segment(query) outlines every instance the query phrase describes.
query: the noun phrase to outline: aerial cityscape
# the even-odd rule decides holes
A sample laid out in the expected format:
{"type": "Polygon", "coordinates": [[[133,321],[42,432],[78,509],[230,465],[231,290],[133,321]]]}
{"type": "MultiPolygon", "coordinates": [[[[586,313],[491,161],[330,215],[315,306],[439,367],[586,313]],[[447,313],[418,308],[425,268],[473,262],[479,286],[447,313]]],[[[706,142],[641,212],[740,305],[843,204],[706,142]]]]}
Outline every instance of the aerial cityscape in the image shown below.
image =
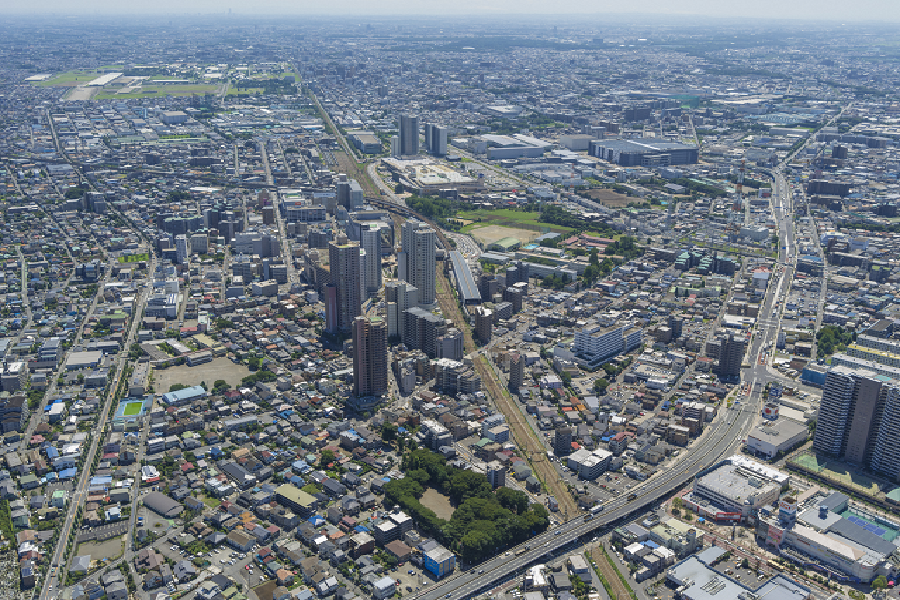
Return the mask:
{"type": "Polygon", "coordinates": [[[0,600],[826,600],[900,597],[900,456],[900,39],[892,23],[684,18],[253,16],[222,8],[217,15],[0,16],[0,600]]]}

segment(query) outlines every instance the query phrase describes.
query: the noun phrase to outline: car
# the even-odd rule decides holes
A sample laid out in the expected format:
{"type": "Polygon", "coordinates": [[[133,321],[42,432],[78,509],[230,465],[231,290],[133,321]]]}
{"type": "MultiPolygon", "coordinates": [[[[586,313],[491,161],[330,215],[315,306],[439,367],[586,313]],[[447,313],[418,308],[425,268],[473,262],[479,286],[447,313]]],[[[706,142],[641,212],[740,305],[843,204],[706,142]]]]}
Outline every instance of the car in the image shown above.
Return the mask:
{"type": "Polygon", "coordinates": [[[410,592],[414,591],[413,590],[411,586],[406,586],[406,590],[410,592]]]}
{"type": "Polygon", "coordinates": [[[248,571],[250,570],[250,566],[249,564],[245,566],[245,570],[249,570],[248,571]]]}
{"type": "Polygon", "coordinates": [[[412,575],[414,574],[413,570],[408,570],[408,574],[412,575]]]}

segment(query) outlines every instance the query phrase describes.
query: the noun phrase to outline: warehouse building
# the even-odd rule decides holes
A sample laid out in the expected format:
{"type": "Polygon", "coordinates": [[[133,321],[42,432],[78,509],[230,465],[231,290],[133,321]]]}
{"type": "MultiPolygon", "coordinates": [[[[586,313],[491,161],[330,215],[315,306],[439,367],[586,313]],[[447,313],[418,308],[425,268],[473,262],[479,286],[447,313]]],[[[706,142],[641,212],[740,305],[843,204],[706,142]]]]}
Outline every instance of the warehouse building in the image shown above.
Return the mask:
{"type": "Polygon", "coordinates": [[[696,146],[653,138],[637,138],[628,140],[595,140],[590,143],[589,152],[592,155],[608,162],[627,167],[639,166],[654,167],[687,164],[696,164],[699,160],[699,150],[696,146]]]}

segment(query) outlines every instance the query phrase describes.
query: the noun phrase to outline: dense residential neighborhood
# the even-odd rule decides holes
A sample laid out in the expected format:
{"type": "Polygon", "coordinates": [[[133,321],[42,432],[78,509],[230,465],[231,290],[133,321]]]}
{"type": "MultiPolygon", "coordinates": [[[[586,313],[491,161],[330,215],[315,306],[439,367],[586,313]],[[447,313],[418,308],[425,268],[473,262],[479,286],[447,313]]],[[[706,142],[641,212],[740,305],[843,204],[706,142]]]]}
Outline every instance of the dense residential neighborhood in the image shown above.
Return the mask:
{"type": "Polygon", "coordinates": [[[213,17],[6,19],[0,57],[0,598],[266,600],[549,600],[893,597],[900,570],[900,272],[898,80],[890,27],[741,23],[734,32],[706,25],[577,21],[393,19],[245,19],[230,14],[213,17]]]}

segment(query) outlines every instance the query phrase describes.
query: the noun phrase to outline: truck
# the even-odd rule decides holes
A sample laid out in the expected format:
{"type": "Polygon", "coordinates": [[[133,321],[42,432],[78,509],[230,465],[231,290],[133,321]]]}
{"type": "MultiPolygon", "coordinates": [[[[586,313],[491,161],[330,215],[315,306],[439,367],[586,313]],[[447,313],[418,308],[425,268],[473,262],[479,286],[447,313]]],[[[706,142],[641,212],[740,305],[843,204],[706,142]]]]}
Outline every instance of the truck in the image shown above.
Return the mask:
{"type": "Polygon", "coordinates": [[[595,515],[602,511],[604,507],[602,506],[604,505],[597,505],[593,507],[592,506],[591,513],[595,515]]]}
{"type": "Polygon", "coordinates": [[[137,525],[138,527],[142,527],[143,525],[143,517],[138,517],[137,520],[137,525]]]}

